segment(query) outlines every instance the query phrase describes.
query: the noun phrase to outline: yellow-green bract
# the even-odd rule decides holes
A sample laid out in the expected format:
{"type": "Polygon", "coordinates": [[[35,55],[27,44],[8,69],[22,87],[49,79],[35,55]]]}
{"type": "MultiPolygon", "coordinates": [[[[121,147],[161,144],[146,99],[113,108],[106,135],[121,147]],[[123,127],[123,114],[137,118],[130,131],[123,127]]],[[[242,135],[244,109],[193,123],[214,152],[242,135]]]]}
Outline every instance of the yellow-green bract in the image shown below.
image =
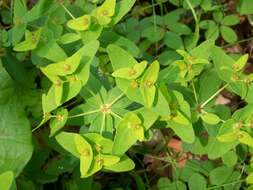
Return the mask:
{"type": "Polygon", "coordinates": [[[155,83],[158,77],[159,69],[160,67],[158,61],[154,61],[149,67],[141,79],[141,83],[140,86],[142,94],[144,98],[144,102],[145,106],[150,107],[151,107],[154,101],[155,96],[156,92],[156,90],[155,83]]]}

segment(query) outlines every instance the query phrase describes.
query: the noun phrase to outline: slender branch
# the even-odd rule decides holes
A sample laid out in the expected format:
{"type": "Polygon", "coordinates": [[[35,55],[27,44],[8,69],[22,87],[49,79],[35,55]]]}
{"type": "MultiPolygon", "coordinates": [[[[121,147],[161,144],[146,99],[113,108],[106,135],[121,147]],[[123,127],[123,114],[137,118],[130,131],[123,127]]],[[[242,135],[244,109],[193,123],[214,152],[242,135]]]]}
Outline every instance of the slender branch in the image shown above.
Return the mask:
{"type": "Polygon", "coordinates": [[[14,5],[13,0],[11,0],[11,6],[10,4],[11,8],[10,11],[11,21],[12,26],[13,24],[13,15],[14,17],[13,13],[14,5]]]}
{"type": "Polygon", "coordinates": [[[41,127],[43,125],[38,125],[38,126],[33,129],[32,128],[32,133],[41,127]]]}
{"type": "MultiPolygon", "coordinates": [[[[154,33],[156,36],[157,30],[157,26],[156,17],[155,6],[152,7],[153,11],[153,15],[154,27],[154,33]]],[[[158,42],[156,42],[155,45],[156,54],[157,56],[158,48],[158,42]]],[[[152,6],[154,4],[154,0],[152,0],[152,6]]]]}
{"type": "MultiPolygon", "coordinates": [[[[44,123],[40,123],[38,126],[31,130],[32,133],[41,127],[44,123]]],[[[52,115],[50,115],[50,118],[56,117],[58,116],[52,115]]],[[[42,122],[44,120],[43,118],[42,122]]]]}
{"type": "Polygon", "coordinates": [[[122,93],[112,101],[109,105],[110,106],[111,106],[119,100],[124,94],[125,93],[122,93]]]}
{"type": "Polygon", "coordinates": [[[111,111],[110,114],[111,114],[120,119],[121,120],[123,120],[123,118],[117,114],[111,111]]]}
{"type": "Polygon", "coordinates": [[[103,105],[103,103],[100,98],[98,98],[96,94],[90,89],[86,86],[83,87],[95,98],[100,105],[103,105]]]}
{"type": "Polygon", "coordinates": [[[199,21],[197,17],[196,13],[189,0],[186,0],[186,1],[192,12],[195,22],[196,26],[195,27],[195,38],[191,45],[193,49],[195,47],[196,47],[197,44],[199,39],[199,21]]]}
{"type": "Polygon", "coordinates": [[[70,116],[67,118],[72,118],[79,117],[91,114],[96,113],[102,110],[100,109],[96,109],[98,110],[88,111],[90,112],[86,112],[79,114],[70,116]]]}
{"type": "Polygon", "coordinates": [[[253,37],[250,38],[241,40],[234,43],[232,43],[222,46],[222,48],[233,46],[233,45],[245,42],[252,40],[253,40],[253,37]]]}
{"type": "Polygon", "coordinates": [[[227,84],[225,85],[215,93],[207,100],[202,104],[201,104],[200,108],[202,108],[207,104],[214,98],[223,90],[230,84],[227,84]]]}
{"type": "Polygon", "coordinates": [[[228,185],[232,185],[243,182],[247,179],[243,179],[241,180],[240,180],[228,183],[214,186],[212,187],[208,187],[207,190],[216,189],[220,187],[227,186],[228,185]]]}
{"type": "Polygon", "coordinates": [[[193,80],[191,81],[192,83],[192,85],[195,99],[195,100],[198,105],[198,99],[195,86],[193,80]]]}
{"type": "Polygon", "coordinates": [[[102,124],[101,125],[100,134],[101,136],[104,129],[105,123],[105,119],[106,113],[103,113],[102,124]]]}
{"type": "Polygon", "coordinates": [[[65,10],[72,18],[72,19],[76,19],[75,18],[72,14],[63,4],[62,2],[61,5],[65,10]]]}

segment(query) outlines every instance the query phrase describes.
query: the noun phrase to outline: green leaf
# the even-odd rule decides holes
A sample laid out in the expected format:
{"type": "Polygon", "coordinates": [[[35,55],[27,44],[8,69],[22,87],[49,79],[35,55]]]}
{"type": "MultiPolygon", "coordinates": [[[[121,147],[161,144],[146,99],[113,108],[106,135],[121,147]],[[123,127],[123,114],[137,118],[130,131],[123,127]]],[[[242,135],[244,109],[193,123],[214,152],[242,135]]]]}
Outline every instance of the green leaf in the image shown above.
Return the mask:
{"type": "Polygon", "coordinates": [[[157,119],[158,118],[158,114],[156,113],[151,109],[149,109],[144,107],[139,109],[138,109],[133,112],[142,120],[142,124],[146,132],[148,130],[157,119]]]}
{"type": "Polygon", "coordinates": [[[77,52],[70,57],[65,60],[66,61],[51,64],[47,66],[44,68],[46,72],[52,75],[58,75],[63,76],[68,75],[74,73],[78,66],[79,66],[81,58],[80,54],[77,52]]]}
{"type": "Polygon", "coordinates": [[[220,122],[220,118],[216,115],[212,113],[205,113],[201,115],[202,120],[207,123],[213,125],[218,124],[220,122]]]}
{"type": "Polygon", "coordinates": [[[57,5],[56,4],[56,0],[53,0],[49,2],[46,0],[40,0],[36,5],[23,16],[22,21],[25,22],[31,22],[36,20],[47,13],[55,9],[57,5]]]}
{"type": "Polygon", "coordinates": [[[253,147],[253,137],[248,133],[244,131],[241,131],[237,133],[236,136],[240,143],[243,143],[251,147],[253,147]]]}
{"type": "Polygon", "coordinates": [[[177,49],[184,49],[184,47],[182,39],[179,34],[177,34],[169,31],[165,33],[164,40],[165,45],[169,46],[168,47],[176,50],[177,49]]]}
{"type": "Polygon", "coordinates": [[[224,164],[225,164],[229,167],[230,167],[234,166],[237,162],[238,158],[236,153],[235,152],[231,150],[231,151],[228,152],[221,157],[224,164]]]}
{"type": "Polygon", "coordinates": [[[154,101],[155,96],[156,88],[154,85],[158,77],[159,69],[160,67],[158,61],[154,61],[149,67],[146,71],[141,79],[141,82],[140,86],[142,94],[144,98],[144,103],[147,107],[151,107],[154,101]]]}
{"type": "Polygon", "coordinates": [[[168,23],[167,25],[168,29],[174,32],[184,35],[190,35],[192,32],[190,28],[186,25],[181,23],[175,22],[173,23],[168,23]]]}
{"type": "Polygon", "coordinates": [[[211,10],[212,6],[212,0],[202,0],[201,5],[200,3],[201,8],[205,11],[207,11],[211,10]]]}
{"type": "Polygon", "coordinates": [[[171,116],[170,116],[168,121],[167,122],[169,125],[182,140],[188,143],[193,143],[195,138],[195,136],[192,124],[191,123],[191,113],[189,104],[184,100],[183,95],[176,91],[169,91],[171,98],[172,96],[172,101],[170,102],[171,116]]]}
{"type": "Polygon", "coordinates": [[[214,11],[213,14],[212,12],[214,20],[219,23],[220,22],[222,21],[223,17],[223,12],[219,10],[216,10],[218,11],[214,11]]]}
{"type": "Polygon", "coordinates": [[[120,121],[120,122],[116,128],[116,135],[114,141],[112,153],[116,155],[122,155],[138,140],[142,141],[144,138],[144,131],[142,126],[141,121],[138,116],[133,113],[129,113],[125,115],[123,120],[120,121]]]}
{"type": "Polygon", "coordinates": [[[11,30],[10,29],[11,35],[12,45],[14,46],[18,44],[21,40],[23,37],[24,36],[27,24],[25,23],[20,23],[15,25],[14,24],[14,28],[13,26],[11,30]]]}
{"type": "MultiPolygon", "coordinates": [[[[127,38],[116,33],[111,31],[103,31],[99,39],[101,42],[101,46],[105,48],[107,48],[110,44],[116,45],[120,47],[129,53],[133,56],[137,58],[139,58],[143,55],[142,54],[138,46],[132,41],[127,38]]],[[[131,66],[129,65],[125,67],[127,67],[131,66]]]]}
{"type": "Polygon", "coordinates": [[[253,4],[251,0],[242,0],[241,3],[240,5],[239,3],[239,10],[240,14],[244,15],[249,14],[253,14],[253,4]]]}
{"type": "Polygon", "coordinates": [[[78,80],[71,82],[63,83],[63,92],[61,102],[62,104],[75,97],[81,90],[83,86],[82,87],[82,82],[78,80]]]}
{"type": "Polygon", "coordinates": [[[124,68],[119,69],[113,72],[112,75],[112,76],[122,78],[129,79],[129,80],[138,78],[143,72],[145,69],[147,65],[147,62],[146,61],[142,61],[141,63],[134,65],[131,69],[130,67],[124,68]]]}
{"type": "Polygon", "coordinates": [[[232,82],[231,81],[232,73],[230,70],[232,70],[232,66],[235,62],[230,56],[226,55],[226,53],[220,48],[216,46],[214,46],[211,50],[211,57],[214,63],[215,67],[215,69],[220,78],[228,83],[232,82]]]}
{"type": "Polygon", "coordinates": [[[72,20],[70,20],[67,22],[67,26],[72,29],[74,30],[81,31],[88,30],[90,26],[91,22],[91,20],[90,15],[83,15],[83,16],[76,18],[72,20]]]}
{"type": "MultiPolygon", "coordinates": [[[[199,103],[203,103],[209,98],[216,92],[219,90],[219,86],[220,86],[222,81],[219,77],[216,71],[214,70],[208,70],[204,72],[201,75],[199,81],[200,79],[199,98],[199,103]],[[208,85],[208,88],[205,87],[208,85]]],[[[214,100],[209,102],[206,106],[212,106],[215,102],[215,98],[214,100]]]]}
{"type": "Polygon", "coordinates": [[[133,161],[126,155],[124,154],[117,163],[109,166],[104,166],[104,170],[106,171],[115,172],[124,172],[129,171],[134,169],[135,165],[133,161]]]}
{"type": "Polygon", "coordinates": [[[111,154],[112,153],[113,141],[107,138],[105,138],[101,135],[96,133],[88,133],[83,135],[82,135],[89,143],[92,147],[93,150],[96,150],[97,153],[107,154],[111,154]]]}
{"type": "Polygon", "coordinates": [[[219,36],[219,30],[220,30],[218,26],[216,25],[212,25],[212,27],[211,25],[205,33],[205,38],[208,39],[217,40],[219,36]]]}
{"type": "MultiPolygon", "coordinates": [[[[190,3],[193,8],[197,7],[199,4],[200,6],[201,0],[189,0],[190,3]]],[[[184,1],[183,3],[183,7],[186,9],[190,9],[189,5],[188,5],[187,1],[184,1]]]]}
{"type": "Polygon", "coordinates": [[[31,32],[27,30],[26,33],[27,33],[26,36],[26,40],[22,42],[21,42],[14,47],[13,49],[14,51],[18,51],[19,52],[32,50],[36,48],[40,40],[40,36],[41,34],[42,28],[41,28],[36,31],[31,32]]]}
{"type": "Polygon", "coordinates": [[[109,114],[104,114],[103,112],[99,112],[91,123],[91,125],[89,129],[89,132],[95,133],[99,133],[102,132],[102,135],[107,138],[112,139],[113,137],[113,119],[111,115],[109,114]],[[103,126],[103,131],[102,129],[103,126]]]}
{"type": "Polygon", "coordinates": [[[247,176],[246,181],[248,184],[253,184],[253,173],[251,173],[247,176]]]}
{"type": "Polygon", "coordinates": [[[68,117],[68,113],[67,109],[60,109],[56,111],[56,117],[52,118],[50,121],[50,137],[54,136],[63,126],[64,128],[64,126],[66,122],[68,117]]]}
{"type": "Polygon", "coordinates": [[[122,68],[128,67],[132,67],[138,63],[130,54],[118,46],[114,45],[109,45],[107,48],[107,52],[111,61],[114,71],[115,71],[122,68]]]}
{"type": "Polygon", "coordinates": [[[242,56],[233,64],[233,68],[237,71],[238,71],[242,70],[245,65],[246,65],[248,58],[248,54],[246,54],[242,56]]]}
{"type": "Polygon", "coordinates": [[[86,174],[86,175],[81,176],[82,178],[86,178],[94,174],[103,168],[103,164],[104,162],[102,158],[101,160],[101,155],[99,154],[95,156],[92,161],[90,168],[86,174]]]}
{"type": "Polygon", "coordinates": [[[110,25],[114,25],[119,22],[126,13],[129,12],[135,3],[136,0],[122,0],[116,3],[115,12],[113,16],[111,17],[112,19],[111,23],[110,24],[110,25]]]}
{"type": "Polygon", "coordinates": [[[12,171],[7,171],[5,172],[0,174],[0,189],[3,190],[10,190],[12,183],[14,179],[14,175],[12,171]]]}
{"type": "Polygon", "coordinates": [[[201,175],[197,173],[193,174],[190,178],[188,182],[189,186],[189,189],[192,190],[197,190],[195,189],[201,190],[205,190],[207,189],[206,185],[207,187],[207,183],[204,177],[201,175]]]}
{"type": "Polygon", "coordinates": [[[30,72],[28,72],[26,68],[24,66],[16,57],[9,53],[7,53],[6,56],[2,57],[3,65],[4,66],[6,70],[15,82],[23,87],[27,87],[29,88],[33,86],[34,86],[33,81],[33,77],[30,72]]]}
{"type": "Polygon", "coordinates": [[[98,8],[97,13],[98,16],[102,15],[105,16],[109,16],[109,17],[114,15],[115,10],[116,0],[105,0],[103,4],[98,8]]]}
{"type": "Polygon", "coordinates": [[[142,37],[144,37],[148,39],[149,41],[153,42],[157,42],[161,40],[164,36],[165,32],[163,31],[165,30],[160,27],[151,26],[147,28],[142,32],[142,37]]]}
{"type": "Polygon", "coordinates": [[[216,23],[212,20],[204,20],[199,23],[199,27],[202,29],[208,29],[216,25],[216,23]]]}
{"type": "Polygon", "coordinates": [[[208,157],[211,159],[216,159],[220,157],[230,150],[238,144],[239,143],[235,141],[231,142],[222,142],[217,139],[217,137],[210,137],[208,141],[208,157]]]}
{"type": "Polygon", "coordinates": [[[41,40],[39,45],[34,51],[38,56],[42,57],[54,62],[58,62],[63,61],[68,58],[67,57],[67,56],[63,49],[57,44],[53,33],[50,29],[46,28],[43,28],[43,40],[41,40]]]}
{"type": "Polygon", "coordinates": [[[210,172],[210,183],[213,185],[220,185],[227,181],[231,175],[233,171],[233,168],[228,167],[224,166],[221,166],[216,168],[210,172]]]}
{"type": "Polygon", "coordinates": [[[61,132],[55,136],[55,138],[60,145],[66,150],[76,157],[79,158],[80,158],[80,154],[76,146],[75,141],[75,136],[78,134],[67,132],[61,132]]]}
{"type": "Polygon", "coordinates": [[[119,162],[120,161],[120,157],[112,155],[107,155],[101,154],[101,160],[102,158],[104,162],[103,165],[106,166],[111,166],[119,162]]]}
{"type": "Polygon", "coordinates": [[[80,62],[79,66],[76,71],[75,73],[78,80],[81,80],[83,85],[87,82],[90,76],[90,65],[92,62],[97,51],[99,47],[99,42],[96,40],[92,40],[94,41],[91,41],[85,45],[75,53],[82,55],[81,56],[82,58],[80,62]]]}
{"type": "Polygon", "coordinates": [[[89,43],[91,41],[98,39],[100,35],[103,30],[103,26],[99,25],[96,21],[95,23],[95,18],[91,17],[91,23],[92,23],[89,29],[90,30],[80,31],[80,33],[82,38],[83,44],[89,43]]]}
{"type": "Polygon", "coordinates": [[[55,97],[55,101],[57,106],[60,106],[62,104],[62,100],[61,102],[63,93],[63,88],[62,81],[61,83],[60,81],[58,86],[58,82],[51,87],[53,90],[54,88],[55,97]]]}
{"type": "Polygon", "coordinates": [[[221,24],[225,25],[226,26],[232,26],[238,24],[240,21],[238,16],[236,15],[227,15],[229,16],[225,16],[221,22],[221,24]]]}
{"type": "Polygon", "coordinates": [[[9,170],[13,171],[15,176],[18,176],[32,156],[33,147],[32,142],[32,135],[29,122],[22,107],[20,102],[17,99],[13,93],[11,98],[9,96],[9,101],[3,105],[0,105],[0,150],[1,148],[0,155],[0,173],[2,173],[9,170]]]}
{"type": "Polygon", "coordinates": [[[77,34],[73,33],[67,33],[63,35],[62,35],[59,41],[61,44],[68,44],[76,41],[81,39],[81,36],[77,34]]]}
{"type": "Polygon", "coordinates": [[[25,14],[27,10],[26,5],[22,3],[24,2],[20,0],[14,0],[14,11],[13,22],[16,23],[17,23],[17,19],[21,19],[25,14]]]}
{"type": "Polygon", "coordinates": [[[80,155],[80,169],[81,177],[84,177],[87,173],[91,165],[93,158],[93,153],[92,149],[90,145],[81,135],[77,134],[76,133],[74,139],[76,147],[80,155]]]}
{"type": "Polygon", "coordinates": [[[221,32],[221,34],[224,40],[229,43],[233,43],[237,41],[237,34],[229,27],[225,26],[221,26],[220,28],[221,32]]]}
{"type": "Polygon", "coordinates": [[[76,167],[79,163],[79,159],[75,158],[77,157],[69,156],[65,156],[54,162],[50,164],[49,165],[45,170],[45,173],[52,175],[60,175],[71,170],[76,167]]]}

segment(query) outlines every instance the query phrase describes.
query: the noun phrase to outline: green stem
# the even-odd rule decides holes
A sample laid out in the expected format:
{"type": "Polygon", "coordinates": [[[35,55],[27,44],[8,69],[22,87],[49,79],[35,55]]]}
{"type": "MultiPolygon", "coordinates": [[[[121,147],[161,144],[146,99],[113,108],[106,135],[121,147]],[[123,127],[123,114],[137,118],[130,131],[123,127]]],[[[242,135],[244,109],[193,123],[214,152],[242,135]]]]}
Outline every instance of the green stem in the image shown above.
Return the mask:
{"type": "Polygon", "coordinates": [[[103,113],[102,124],[101,125],[100,134],[102,137],[102,133],[104,129],[105,123],[105,119],[106,113],[103,113]]]}
{"type": "MultiPolygon", "coordinates": [[[[43,124],[39,124],[38,126],[31,130],[32,133],[41,127],[43,124]]],[[[56,117],[58,116],[52,115],[50,115],[50,118],[56,117]]]]}
{"type": "Polygon", "coordinates": [[[197,45],[199,38],[199,21],[197,17],[196,13],[189,0],[186,0],[186,1],[192,12],[195,22],[196,26],[195,27],[195,38],[191,45],[191,48],[195,48],[197,45]]]}
{"type": "Polygon", "coordinates": [[[191,81],[192,83],[192,85],[195,99],[195,100],[198,105],[198,99],[195,86],[193,80],[191,81]]]}
{"type": "Polygon", "coordinates": [[[13,7],[14,9],[13,4],[13,0],[11,0],[11,7],[10,11],[11,19],[11,24],[13,24],[13,7]]]}
{"type": "Polygon", "coordinates": [[[72,18],[72,19],[76,19],[75,18],[71,13],[63,4],[62,2],[61,5],[65,10],[72,18]]]}
{"type": "Polygon", "coordinates": [[[111,114],[120,119],[121,120],[123,120],[123,118],[117,114],[111,111],[110,114],[111,114]]]}
{"type": "MultiPolygon", "coordinates": [[[[156,17],[155,6],[151,7],[153,8],[153,13],[154,27],[154,33],[156,36],[157,30],[157,26],[156,17]]],[[[158,42],[156,42],[155,45],[156,56],[157,56],[158,48],[158,42]]],[[[154,0],[152,0],[152,6],[154,4],[154,0]]]]}
{"type": "Polygon", "coordinates": [[[253,40],[253,37],[250,38],[241,40],[234,43],[232,43],[222,46],[222,48],[224,48],[232,46],[236,44],[242,43],[245,42],[252,40],[253,40]]]}
{"type": "Polygon", "coordinates": [[[83,113],[75,115],[70,116],[67,118],[72,118],[79,117],[83,116],[88,115],[99,112],[100,111],[102,110],[100,109],[96,109],[98,110],[95,110],[83,113]]]}
{"type": "Polygon", "coordinates": [[[125,93],[122,93],[112,101],[109,105],[110,106],[111,106],[119,100],[124,94],[125,93]]]}
{"type": "Polygon", "coordinates": [[[232,185],[246,181],[244,180],[246,179],[241,179],[243,180],[240,180],[228,183],[214,186],[212,187],[208,187],[207,190],[216,189],[220,187],[223,187],[228,185],[232,185]]]}
{"type": "Polygon", "coordinates": [[[227,84],[225,85],[215,93],[207,100],[202,104],[201,104],[200,108],[202,108],[207,104],[214,98],[223,90],[230,84],[227,84]]]}
{"type": "Polygon", "coordinates": [[[98,98],[96,94],[90,89],[86,86],[83,87],[97,100],[98,104],[100,104],[102,107],[103,103],[100,98],[98,98]]]}

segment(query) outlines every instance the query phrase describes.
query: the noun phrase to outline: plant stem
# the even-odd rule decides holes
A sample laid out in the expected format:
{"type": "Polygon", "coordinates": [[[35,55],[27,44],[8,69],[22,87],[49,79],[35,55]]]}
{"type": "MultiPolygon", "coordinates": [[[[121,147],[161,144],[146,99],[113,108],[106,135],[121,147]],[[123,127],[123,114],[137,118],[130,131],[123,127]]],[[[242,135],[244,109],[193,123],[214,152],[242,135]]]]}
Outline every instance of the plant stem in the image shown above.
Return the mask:
{"type": "Polygon", "coordinates": [[[112,101],[109,105],[110,106],[111,106],[119,100],[124,94],[125,93],[122,93],[112,101]]]}
{"type": "Polygon", "coordinates": [[[65,10],[72,18],[72,19],[76,19],[75,18],[71,13],[63,4],[62,2],[61,5],[65,10]]]}
{"type": "Polygon", "coordinates": [[[102,99],[99,99],[95,93],[90,89],[86,86],[83,87],[97,100],[98,104],[100,104],[102,107],[103,103],[101,100],[102,99]]]}
{"type": "Polygon", "coordinates": [[[11,0],[11,2],[10,9],[11,7],[10,12],[11,20],[11,24],[13,24],[13,7],[14,9],[13,4],[13,0],[11,0]]]}
{"type": "Polygon", "coordinates": [[[225,85],[215,93],[207,100],[202,104],[201,104],[200,108],[202,108],[207,104],[214,98],[223,90],[230,84],[227,84],[225,85]]]}
{"type": "Polygon", "coordinates": [[[253,37],[250,38],[241,40],[234,43],[232,43],[222,46],[222,48],[233,46],[233,45],[245,42],[252,40],[253,40],[253,37]]]}
{"type": "Polygon", "coordinates": [[[100,134],[102,137],[102,133],[104,129],[105,123],[105,119],[106,113],[103,113],[102,124],[101,125],[100,134]]]}
{"type": "MultiPolygon", "coordinates": [[[[154,33],[156,36],[157,31],[157,27],[156,18],[155,6],[151,7],[153,8],[153,13],[154,27],[154,33]]],[[[158,42],[155,43],[156,56],[157,56],[158,48],[158,42]]],[[[154,4],[154,0],[152,0],[152,6],[154,4]]]]}
{"type": "Polygon", "coordinates": [[[193,80],[192,81],[191,80],[192,84],[194,94],[195,100],[198,106],[198,99],[195,86],[193,80]]]}
{"type": "Polygon", "coordinates": [[[79,114],[71,116],[67,117],[69,118],[72,118],[79,117],[91,114],[96,113],[102,110],[100,109],[96,109],[98,110],[94,110],[92,111],[86,112],[79,114]]]}
{"type": "Polygon", "coordinates": [[[120,119],[121,120],[123,120],[123,118],[117,114],[111,111],[110,114],[111,114],[120,119]]]}
{"type": "Polygon", "coordinates": [[[189,0],[186,0],[186,1],[192,12],[195,22],[196,26],[195,27],[195,38],[192,43],[191,45],[191,49],[192,48],[196,47],[199,39],[199,21],[197,17],[196,13],[189,0]]]}
{"type": "Polygon", "coordinates": [[[221,187],[229,185],[232,185],[246,181],[244,180],[246,179],[241,179],[243,180],[240,180],[228,183],[215,186],[207,188],[207,190],[215,189],[221,187]]]}

